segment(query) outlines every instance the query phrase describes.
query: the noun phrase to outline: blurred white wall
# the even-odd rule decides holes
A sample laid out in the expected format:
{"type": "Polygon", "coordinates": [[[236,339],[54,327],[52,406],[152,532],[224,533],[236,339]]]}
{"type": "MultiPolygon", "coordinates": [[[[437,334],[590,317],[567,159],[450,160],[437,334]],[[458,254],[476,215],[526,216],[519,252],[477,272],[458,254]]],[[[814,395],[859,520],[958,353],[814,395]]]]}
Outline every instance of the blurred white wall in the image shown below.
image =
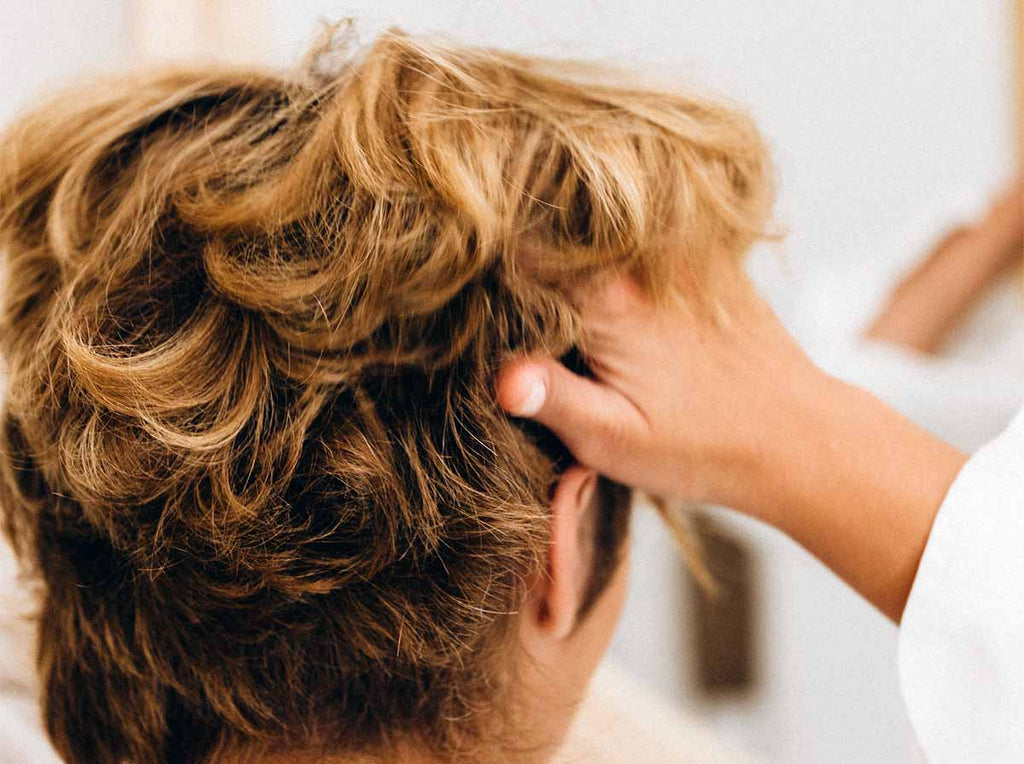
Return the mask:
{"type": "Polygon", "coordinates": [[[42,0],[0,0],[0,124],[6,122],[38,89],[58,85],[68,77],[91,71],[99,71],[123,64],[128,48],[128,16],[125,3],[118,0],[42,0]]]}
{"type": "MultiPolygon", "coordinates": [[[[792,232],[783,249],[794,283],[816,269],[871,255],[873,245],[915,216],[927,199],[961,185],[979,188],[1005,175],[1012,150],[1010,8],[1008,0],[835,0],[709,1],[496,0],[353,0],[255,0],[232,3],[249,16],[238,25],[267,30],[270,55],[279,62],[291,61],[310,38],[317,18],[356,15],[367,38],[383,24],[396,23],[412,31],[443,31],[465,41],[621,63],[725,93],[750,107],[774,146],[780,181],[779,217],[792,232]]],[[[737,518],[730,522],[755,545],[760,573],[761,655],[759,691],[751,697],[709,706],[696,698],[689,685],[685,589],[679,565],[656,521],[649,514],[637,517],[634,583],[614,655],[653,687],[705,717],[720,733],[777,762],[914,762],[914,742],[899,699],[895,666],[895,630],[807,555],[776,533],[737,518]]],[[[6,119],[31,90],[79,70],[103,68],[128,60],[132,2],[112,0],[0,0],[0,120],[6,119]]],[[[790,293],[781,289],[774,297],[781,308],[790,293]]]]}

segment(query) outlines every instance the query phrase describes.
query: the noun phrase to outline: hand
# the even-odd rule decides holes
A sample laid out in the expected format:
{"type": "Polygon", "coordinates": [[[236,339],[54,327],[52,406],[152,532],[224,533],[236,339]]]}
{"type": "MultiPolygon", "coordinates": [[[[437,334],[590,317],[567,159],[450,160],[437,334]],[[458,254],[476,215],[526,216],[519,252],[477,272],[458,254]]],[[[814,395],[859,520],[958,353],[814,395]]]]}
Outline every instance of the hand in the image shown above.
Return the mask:
{"type": "Polygon", "coordinates": [[[678,303],[654,304],[635,283],[621,277],[609,281],[583,304],[587,359],[597,379],[579,377],[552,359],[536,358],[514,362],[500,373],[498,385],[498,400],[509,413],[534,418],[556,433],[580,462],[623,483],[655,493],[692,501],[726,504],[763,517],[771,504],[760,492],[766,475],[784,457],[786,442],[795,443],[804,402],[826,396],[832,381],[811,364],[738,269],[719,276],[715,288],[722,319],[715,321],[678,303]]]}
{"type": "Polygon", "coordinates": [[[629,280],[612,280],[585,303],[583,319],[587,328],[587,357],[596,379],[581,378],[549,358],[515,361],[500,372],[497,392],[500,403],[509,413],[532,417],[556,433],[581,463],[627,485],[692,501],[723,504],[770,523],[790,535],[894,621],[899,621],[936,513],[966,457],[857,388],[827,377],[812,365],[738,272],[716,288],[725,319],[714,323],[678,305],[655,305],[629,280]]]}

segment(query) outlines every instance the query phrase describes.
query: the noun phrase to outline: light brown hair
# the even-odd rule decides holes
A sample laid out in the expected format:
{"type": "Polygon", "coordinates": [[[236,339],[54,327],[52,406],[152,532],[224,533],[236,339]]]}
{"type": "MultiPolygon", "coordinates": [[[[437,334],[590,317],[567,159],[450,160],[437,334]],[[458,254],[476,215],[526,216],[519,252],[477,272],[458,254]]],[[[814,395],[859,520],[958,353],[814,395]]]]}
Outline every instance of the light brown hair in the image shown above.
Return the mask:
{"type": "Polygon", "coordinates": [[[176,70],[111,80],[63,94],[14,123],[0,141],[0,242],[7,266],[0,341],[7,371],[0,487],[4,525],[40,586],[39,665],[47,730],[60,753],[72,762],[201,760],[228,748],[379,750],[410,739],[440,756],[479,753],[512,680],[506,670],[525,579],[543,564],[547,539],[547,506],[558,454],[535,429],[502,415],[493,398],[494,371],[519,352],[586,353],[570,290],[613,269],[628,270],[661,295],[680,267],[699,276],[710,257],[739,258],[763,228],[769,204],[768,168],[761,140],[746,116],[703,99],[570,78],[559,63],[419,39],[392,31],[358,54],[327,40],[300,71],[176,70]]]}

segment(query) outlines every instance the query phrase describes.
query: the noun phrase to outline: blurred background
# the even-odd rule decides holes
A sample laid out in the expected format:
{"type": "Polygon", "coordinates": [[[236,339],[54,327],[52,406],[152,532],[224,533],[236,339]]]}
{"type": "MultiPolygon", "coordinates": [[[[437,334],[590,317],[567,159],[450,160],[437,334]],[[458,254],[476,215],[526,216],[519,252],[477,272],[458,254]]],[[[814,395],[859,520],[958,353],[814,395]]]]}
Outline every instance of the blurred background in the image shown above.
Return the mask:
{"type": "MultiPolygon", "coordinates": [[[[1020,48],[1018,0],[770,0],[630,0],[519,0],[510,3],[487,0],[40,0],[0,0],[0,123],[7,120],[37,92],[74,76],[174,59],[213,59],[288,66],[301,55],[321,20],[353,16],[362,40],[393,23],[414,32],[443,32],[460,41],[606,62],[650,72],[681,87],[716,92],[747,106],[770,141],[778,168],[778,219],[788,232],[785,242],[753,252],[750,269],[786,322],[826,367],[870,387],[937,433],[971,449],[998,430],[1020,399],[1024,370],[1016,332],[1020,307],[1007,290],[975,315],[941,360],[890,352],[881,357],[859,354],[857,328],[900,269],[907,267],[956,216],[977,208],[1017,167],[1020,48]],[[978,410],[977,417],[950,419],[948,411],[978,410]],[[929,403],[937,392],[946,395],[947,406],[929,403]],[[947,405],[951,394],[965,405],[947,405]]],[[[712,511],[725,555],[741,573],[730,592],[741,605],[728,617],[707,613],[653,514],[637,514],[632,592],[611,656],[644,687],[755,759],[785,762],[917,762],[918,752],[898,694],[896,629],[794,544],[771,530],[712,511]],[[722,651],[734,659],[721,666],[722,651]]]]}

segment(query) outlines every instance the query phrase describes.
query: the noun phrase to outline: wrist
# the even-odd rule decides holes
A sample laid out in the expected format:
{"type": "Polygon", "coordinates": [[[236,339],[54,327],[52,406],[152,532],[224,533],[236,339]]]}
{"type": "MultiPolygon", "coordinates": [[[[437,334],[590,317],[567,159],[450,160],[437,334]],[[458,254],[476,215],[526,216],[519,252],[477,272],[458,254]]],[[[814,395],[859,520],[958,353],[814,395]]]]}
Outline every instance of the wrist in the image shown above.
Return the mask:
{"type": "Polygon", "coordinates": [[[793,424],[762,477],[766,487],[762,517],[805,547],[890,618],[899,620],[936,514],[967,457],[953,447],[937,439],[865,391],[834,379],[824,378],[814,395],[804,400],[801,410],[793,413],[793,424]]]}

